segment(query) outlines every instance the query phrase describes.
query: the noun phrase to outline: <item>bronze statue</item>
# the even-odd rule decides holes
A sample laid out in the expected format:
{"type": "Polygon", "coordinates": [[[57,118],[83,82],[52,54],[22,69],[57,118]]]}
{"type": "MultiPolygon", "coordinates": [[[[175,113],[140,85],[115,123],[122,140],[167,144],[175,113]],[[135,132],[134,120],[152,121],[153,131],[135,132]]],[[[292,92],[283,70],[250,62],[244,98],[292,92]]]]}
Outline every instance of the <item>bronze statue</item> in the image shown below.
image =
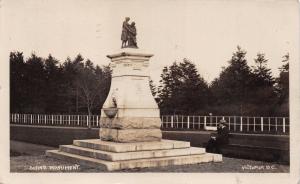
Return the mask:
{"type": "Polygon", "coordinates": [[[136,37],[137,33],[136,31],[135,22],[132,22],[130,25],[129,22],[130,18],[128,17],[126,17],[124,22],[123,23],[122,28],[122,32],[121,37],[122,43],[121,48],[138,48],[137,46],[136,37]]]}
{"type": "Polygon", "coordinates": [[[128,17],[126,17],[124,22],[123,23],[122,28],[122,32],[121,36],[122,44],[121,48],[127,47],[126,46],[126,44],[128,40],[128,32],[129,22],[130,18],[128,17]]]}

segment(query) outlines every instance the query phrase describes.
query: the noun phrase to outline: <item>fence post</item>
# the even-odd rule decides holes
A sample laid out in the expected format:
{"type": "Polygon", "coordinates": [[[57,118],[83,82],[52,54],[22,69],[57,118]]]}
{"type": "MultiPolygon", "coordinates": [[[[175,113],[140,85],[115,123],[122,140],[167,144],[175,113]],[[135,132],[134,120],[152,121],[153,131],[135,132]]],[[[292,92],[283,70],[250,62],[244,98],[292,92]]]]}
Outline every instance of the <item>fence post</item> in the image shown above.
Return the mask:
{"type": "Polygon", "coordinates": [[[263,117],[261,117],[261,132],[263,132],[263,117]]]}
{"type": "Polygon", "coordinates": [[[243,122],[242,121],[243,117],[241,115],[240,120],[240,130],[242,133],[243,129],[243,127],[242,129],[243,125],[243,122]]]}
{"type": "Polygon", "coordinates": [[[45,122],[44,120],[46,126],[47,122],[47,115],[45,115],[45,122]]]}
{"type": "Polygon", "coordinates": [[[171,128],[173,128],[173,116],[171,116],[171,128]]]}
{"type": "Polygon", "coordinates": [[[32,114],[31,115],[31,122],[30,120],[31,124],[33,123],[32,114]]]}
{"type": "Polygon", "coordinates": [[[277,133],[277,122],[278,124],[277,120],[277,116],[275,119],[275,129],[277,133]]]}
{"type": "Polygon", "coordinates": [[[234,131],[236,131],[236,116],[234,116],[234,131]]]}
{"type": "Polygon", "coordinates": [[[249,131],[249,117],[247,115],[247,131],[249,131]]]}
{"type": "Polygon", "coordinates": [[[88,128],[89,126],[89,119],[87,115],[87,123],[86,124],[88,128]]]}
{"type": "Polygon", "coordinates": [[[62,115],[60,115],[60,125],[62,125],[62,115]]]}
{"type": "Polygon", "coordinates": [[[254,116],[254,128],[253,126],[254,133],[256,131],[256,127],[255,129],[256,125],[256,118],[254,116]]]}
{"type": "Polygon", "coordinates": [[[39,124],[40,117],[38,113],[38,118],[37,116],[38,120],[37,123],[39,124]]]}
{"type": "MultiPolygon", "coordinates": [[[[208,117],[204,116],[204,130],[206,130],[207,118],[208,117]]],[[[199,126],[200,126],[200,125],[199,124],[199,126]]]]}
{"type": "Polygon", "coordinates": [[[285,133],[285,118],[283,118],[283,133],[285,133]]]}
{"type": "Polygon", "coordinates": [[[193,124],[192,122],[193,126],[193,130],[194,128],[195,120],[195,116],[193,116],[193,124]]]}
{"type": "Polygon", "coordinates": [[[51,118],[52,120],[52,126],[54,122],[53,116],[53,114],[51,118]]]}
{"type": "Polygon", "coordinates": [[[99,125],[99,120],[98,117],[99,119],[98,115],[96,116],[97,128],[99,125]]]}
{"type": "Polygon", "coordinates": [[[188,117],[187,115],[187,127],[189,130],[190,126],[189,115],[188,117]]]}
{"type": "MultiPolygon", "coordinates": [[[[181,128],[183,128],[183,124],[184,116],[182,114],[181,119],[181,126],[182,124],[181,128]]],[[[178,126],[178,125],[177,124],[177,126],[178,126]]]]}
{"type": "Polygon", "coordinates": [[[70,127],[70,115],[68,115],[68,123],[70,127]]]}
{"type": "Polygon", "coordinates": [[[79,127],[79,115],[77,115],[77,124],[79,127]]]}
{"type": "Polygon", "coordinates": [[[229,115],[229,117],[229,129],[230,131],[230,127],[231,119],[229,115]]]}
{"type": "Polygon", "coordinates": [[[269,116],[268,121],[269,127],[268,128],[270,133],[270,118],[269,116]]]}

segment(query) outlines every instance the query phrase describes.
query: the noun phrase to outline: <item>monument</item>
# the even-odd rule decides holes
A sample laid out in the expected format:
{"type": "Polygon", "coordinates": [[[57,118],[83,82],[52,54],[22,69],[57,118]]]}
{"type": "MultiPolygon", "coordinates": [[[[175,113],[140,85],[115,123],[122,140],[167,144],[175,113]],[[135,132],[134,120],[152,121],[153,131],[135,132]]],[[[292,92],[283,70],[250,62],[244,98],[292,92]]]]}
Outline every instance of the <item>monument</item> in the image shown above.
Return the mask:
{"type": "Polygon", "coordinates": [[[129,23],[130,18],[127,17],[123,23],[121,38],[122,41],[121,50],[116,53],[107,56],[111,61],[110,66],[112,70],[112,78],[110,91],[101,111],[100,128],[99,135],[100,139],[78,140],[74,140],[72,145],[61,145],[59,150],[50,150],[45,153],[49,156],[71,161],[76,163],[101,167],[107,170],[116,170],[136,168],[194,164],[205,162],[217,162],[222,161],[222,155],[216,154],[206,153],[204,148],[191,147],[189,142],[162,139],[160,112],[158,107],[151,93],[149,85],[149,67],[150,59],[153,55],[142,52],[137,46],[136,37],[137,34],[134,22],[129,23]]]}

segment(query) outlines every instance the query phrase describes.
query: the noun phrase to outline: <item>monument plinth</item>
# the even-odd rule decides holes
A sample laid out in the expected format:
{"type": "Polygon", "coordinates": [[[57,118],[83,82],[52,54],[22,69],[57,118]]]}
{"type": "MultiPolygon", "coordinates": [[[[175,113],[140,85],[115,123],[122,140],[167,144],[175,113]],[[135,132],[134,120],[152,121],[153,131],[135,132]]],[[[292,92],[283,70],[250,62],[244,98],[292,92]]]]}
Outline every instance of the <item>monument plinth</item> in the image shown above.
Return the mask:
{"type": "Polygon", "coordinates": [[[151,93],[149,83],[149,61],[153,54],[147,54],[138,49],[136,41],[136,30],[134,21],[129,25],[130,18],[126,17],[123,23],[123,28],[121,37],[122,43],[122,49],[114,54],[108,55],[111,60],[110,66],[112,70],[112,78],[110,90],[107,98],[101,110],[100,129],[99,133],[100,139],[80,140],[74,140],[72,145],[61,145],[59,150],[47,150],[46,155],[60,159],[67,160],[81,164],[86,165],[103,168],[107,170],[116,170],[149,167],[156,167],[177,165],[196,164],[206,162],[218,162],[222,161],[222,155],[206,153],[204,148],[200,148],[190,147],[190,142],[170,140],[162,140],[160,113],[159,109],[151,93]]]}
{"type": "Polygon", "coordinates": [[[153,54],[145,54],[136,49],[125,48],[115,54],[106,56],[111,59],[110,66],[112,70],[112,78],[110,91],[101,111],[100,128],[100,139],[103,140],[119,142],[133,142],[156,141],[161,140],[162,135],[160,130],[161,122],[159,109],[151,93],[149,85],[149,61],[153,54]],[[108,117],[105,109],[116,108],[117,110],[115,117],[108,117]]]}

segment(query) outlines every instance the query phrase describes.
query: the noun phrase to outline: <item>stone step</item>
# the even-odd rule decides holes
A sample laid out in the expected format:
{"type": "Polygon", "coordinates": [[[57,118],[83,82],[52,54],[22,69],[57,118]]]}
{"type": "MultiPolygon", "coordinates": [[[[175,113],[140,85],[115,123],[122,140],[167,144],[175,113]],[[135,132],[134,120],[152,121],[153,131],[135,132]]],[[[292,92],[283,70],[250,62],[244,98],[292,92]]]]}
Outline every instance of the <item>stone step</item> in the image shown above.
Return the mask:
{"type": "Polygon", "coordinates": [[[80,165],[83,165],[110,171],[115,170],[116,170],[120,167],[118,162],[114,162],[97,159],[88,157],[80,156],[81,155],[72,154],[64,152],[57,150],[47,150],[46,152],[46,156],[48,156],[52,158],[57,158],[55,159],[63,160],[69,162],[76,163],[80,165]]]}
{"type": "Polygon", "coordinates": [[[126,143],[122,143],[106,141],[103,141],[99,139],[88,139],[86,140],[75,140],[74,139],[73,144],[77,146],[82,147],[112,152],[127,152],[136,151],[157,150],[171,149],[178,148],[186,148],[190,147],[190,142],[180,141],[170,140],[166,140],[164,139],[160,141],[150,142],[146,142],[126,143]]]}
{"type": "Polygon", "coordinates": [[[155,158],[165,157],[180,156],[187,155],[204,154],[205,152],[205,148],[198,148],[194,147],[184,148],[175,149],[155,150],[144,151],[126,152],[120,152],[118,153],[99,150],[81,147],[73,145],[61,145],[59,150],[68,153],[75,154],[88,157],[105,160],[112,161],[130,160],[134,159],[155,158]]]}
{"type": "Polygon", "coordinates": [[[92,158],[78,155],[64,152],[57,150],[48,150],[45,155],[52,157],[80,164],[103,169],[110,171],[117,170],[137,168],[154,167],[171,166],[180,165],[197,164],[207,162],[222,162],[222,155],[208,153],[197,155],[180,156],[174,157],[155,158],[145,159],[140,159],[121,161],[115,161],[115,162],[92,158]]]}

